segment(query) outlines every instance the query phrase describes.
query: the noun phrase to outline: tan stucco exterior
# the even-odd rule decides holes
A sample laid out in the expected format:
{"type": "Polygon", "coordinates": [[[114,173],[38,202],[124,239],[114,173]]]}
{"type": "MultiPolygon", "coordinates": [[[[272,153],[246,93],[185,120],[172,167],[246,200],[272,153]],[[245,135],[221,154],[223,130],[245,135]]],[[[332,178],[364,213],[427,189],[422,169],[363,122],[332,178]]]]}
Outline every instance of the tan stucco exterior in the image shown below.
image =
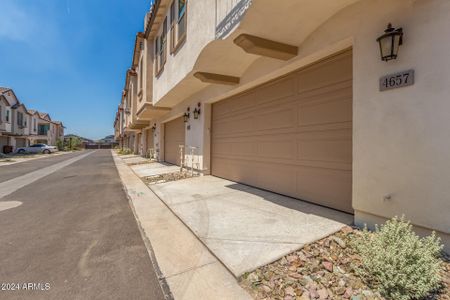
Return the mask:
{"type": "Polygon", "coordinates": [[[190,108],[191,116],[186,124],[185,145],[197,148],[196,159],[199,163],[198,169],[208,175],[211,170],[211,104],[244,92],[351,47],[353,54],[353,116],[352,205],[357,225],[379,223],[396,215],[406,215],[421,233],[437,230],[449,251],[450,217],[450,188],[447,182],[450,177],[450,136],[448,128],[450,104],[447,100],[450,89],[446,79],[450,77],[450,63],[447,58],[450,47],[450,41],[444,37],[450,27],[450,2],[443,0],[400,0],[396,1],[380,0],[312,1],[288,0],[283,2],[264,0],[252,1],[242,18],[227,34],[216,39],[216,26],[231,9],[220,0],[216,9],[214,1],[190,0],[188,4],[187,35],[185,43],[174,53],[168,54],[163,72],[157,77],[152,69],[152,52],[154,39],[170,6],[166,5],[155,22],[146,25],[154,27],[145,38],[144,62],[145,66],[145,101],[156,107],[163,107],[167,109],[164,113],[147,118],[148,126],[155,126],[153,141],[159,159],[164,161],[164,123],[181,116],[190,108]],[[233,41],[242,34],[246,34],[297,47],[298,53],[293,59],[284,60],[247,53],[233,41]],[[389,22],[404,29],[405,34],[398,58],[389,62],[381,61],[376,40],[389,22]],[[411,69],[415,70],[415,85],[383,92],[379,90],[379,77],[411,69]],[[233,85],[206,83],[193,76],[197,71],[239,77],[239,83],[233,85]],[[192,119],[192,111],[200,103],[201,114],[197,120],[192,119]]]}

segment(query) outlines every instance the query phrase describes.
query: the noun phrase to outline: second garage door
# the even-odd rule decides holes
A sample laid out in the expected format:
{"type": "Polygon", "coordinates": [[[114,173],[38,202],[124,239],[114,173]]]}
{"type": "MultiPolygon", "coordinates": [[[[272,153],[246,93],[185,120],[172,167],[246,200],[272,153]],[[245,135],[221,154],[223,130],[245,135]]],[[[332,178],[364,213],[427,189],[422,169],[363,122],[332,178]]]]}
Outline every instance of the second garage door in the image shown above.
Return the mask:
{"type": "Polygon", "coordinates": [[[21,147],[25,147],[27,146],[26,139],[22,138],[16,138],[16,148],[21,147]]]}
{"type": "Polygon", "coordinates": [[[212,104],[212,174],[221,177],[348,212],[353,212],[351,204],[352,194],[352,55],[350,50],[240,95],[212,104]]]}
{"type": "Polygon", "coordinates": [[[165,138],[164,139],[164,147],[165,161],[176,165],[180,165],[179,145],[185,145],[185,127],[184,122],[182,116],[169,122],[165,123],[164,134],[165,138]]]}

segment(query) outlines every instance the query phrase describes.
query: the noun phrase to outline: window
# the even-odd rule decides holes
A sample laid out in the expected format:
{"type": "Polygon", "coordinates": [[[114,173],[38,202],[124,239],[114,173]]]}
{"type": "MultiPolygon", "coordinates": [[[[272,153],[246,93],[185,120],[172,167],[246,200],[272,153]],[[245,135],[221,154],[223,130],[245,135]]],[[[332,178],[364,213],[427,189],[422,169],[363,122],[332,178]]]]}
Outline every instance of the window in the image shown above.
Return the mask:
{"type": "Polygon", "coordinates": [[[170,15],[171,37],[171,53],[174,53],[181,46],[184,41],[186,37],[187,21],[186,13],[187,5],[187,0],[175,0],[172,4],[170,8],[170,15]]]}
{"type": "Polygon", "coordinates": [[[17,124],[19,127],[23,127],[23,113],[19,112],[17,112],[17,124]]]}
{"type": "Polygon", "coordinates": [[[6,122],[8,122],[9,124],[10,120],[10,111],[8,110],[6,110],[6,119],[5,117],[6,122]]]}
{"type": "Polygon", "coordinates": [[[167,35],[167,16],[164,20],[162,29],[161,30],[161,35],[155,39],[155,60],[156,74],[158,75],[162,72],[164,65],[166,61],[167,35]]]}
{"type": "Polygon", "coordinates": [[[144,80],[143,79],[144,75],[143,68],[144,64],[143,61],[143,57],[141,57],[139,64],[139,93],[138,91],[139,97],[139,101],[143,100],[142,99],[141,95],[142,97],[143,84],[144,80]]]}
{"type": "Polygon", "coordinates": [[[36,119],[33,118],[33,129],[36,133],[37,129],[37,124],[36,119]]]}
{"type": "Polygon", "coordinates": [[[3,119],[2,107],[0,104],[0,125],[2,123],[3,119]]]}

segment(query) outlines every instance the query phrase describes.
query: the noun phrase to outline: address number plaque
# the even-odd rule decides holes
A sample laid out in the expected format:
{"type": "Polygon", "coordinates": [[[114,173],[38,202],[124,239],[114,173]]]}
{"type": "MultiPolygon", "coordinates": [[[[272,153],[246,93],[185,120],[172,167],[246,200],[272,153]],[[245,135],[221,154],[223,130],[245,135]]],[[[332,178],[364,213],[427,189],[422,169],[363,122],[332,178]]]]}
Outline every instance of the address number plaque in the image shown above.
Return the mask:
{"type": "Polygon", "coordinates": [[[409,86],[414,84],[414,71],[413,69],[405,71],[387,75],[380,78],[379,83],[380,92],[381,91],[383,91],[402,87],[409,86]]]}

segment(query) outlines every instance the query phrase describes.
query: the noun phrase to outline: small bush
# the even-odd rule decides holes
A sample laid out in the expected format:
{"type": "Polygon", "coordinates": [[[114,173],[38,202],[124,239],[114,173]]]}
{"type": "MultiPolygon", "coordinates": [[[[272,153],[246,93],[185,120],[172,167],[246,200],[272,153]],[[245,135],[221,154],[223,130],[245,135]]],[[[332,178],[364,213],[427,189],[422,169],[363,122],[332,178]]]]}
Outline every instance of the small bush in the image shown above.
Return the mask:
{"type": "Polygon", "coordinates": [[[363,232],[361,237],[357,239],[354,245],[361,256],[361,266],[356,270],[364,279],[384,296],[390,299],[400,300],[419,299],[426,296],[432,291],[438,288],[441,280],[439,273],[441,268],[440,254],[443,247],[434,232],[430,236],[423,238],[418,237],[413,231],[411,224],[402,217],[401,219],[396,217],[379,227],[377,226],[374,233],[368,232],[367,227],[363,232]]]}
{"type": "Polygon", "coordinates": [[[118,152],[119,155],[128,155],[133,153],[133,151],[131,149],[127,148],[122,148],[124,149],[119,149],[118,152]]]}

